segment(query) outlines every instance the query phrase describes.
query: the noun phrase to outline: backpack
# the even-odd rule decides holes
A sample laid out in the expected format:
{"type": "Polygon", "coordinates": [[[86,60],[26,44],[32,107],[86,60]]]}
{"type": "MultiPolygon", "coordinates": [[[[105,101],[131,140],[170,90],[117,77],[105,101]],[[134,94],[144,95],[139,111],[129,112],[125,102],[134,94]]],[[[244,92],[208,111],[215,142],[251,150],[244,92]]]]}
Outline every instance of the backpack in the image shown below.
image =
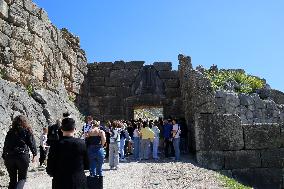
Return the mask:
{"type": "Polygon", "coordinates": [[[59,140],[59,129],[58,125],[55,124],[55,125],[50,126],[48,130],[48,134],[47,137],[49,141],[55,141],[59,140]]]}

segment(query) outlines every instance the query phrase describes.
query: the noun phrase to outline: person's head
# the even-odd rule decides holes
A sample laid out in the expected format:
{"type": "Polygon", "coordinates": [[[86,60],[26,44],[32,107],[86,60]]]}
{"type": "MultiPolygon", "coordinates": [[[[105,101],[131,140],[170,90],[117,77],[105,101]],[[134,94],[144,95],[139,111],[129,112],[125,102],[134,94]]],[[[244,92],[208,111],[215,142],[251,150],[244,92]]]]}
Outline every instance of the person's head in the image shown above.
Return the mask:
{"type": "Polygon", "coordinates": [[[149,126],[147,121],[144,121],[143,124],[143,128],[145,128],[149,126]]]}
{"type": "Polygon", "coordinates": [[[70,117],[70,113],[68,111],[63,113],[63,118],[67,118],[70,117]]]}
{"type": "Polygon", "coordinates": [[[168,124],[172,124],[172,119],[168,119],[168,124]]]}
{"type": "Polygon", "coordinates": [[[26,117],[22,115],[20,115],[16,116],[13,120],[12,125],[12,129],[16,131],[19,131],[21,129],[26,129],[31,132],[32,132],[32,130],[30,126],[26,117]]]}
{"type": "Polygon", "coordinates": [[[174,125],[177,123],[177,119],[173,119],[172,122],[173,126],[174,125]]]}
{"type": "Polygon", "coordinates": [[[91,124],[93,120],[93,117],[91,116],[87,116],[86,119],[86,123],[91,124]]]}
{"type": "Polygon", "coordinates": [[[100,121],[98,121],[94,120],[93,122],[93,126],[91,127],[95,128],[99,128],[100,126],[100,121]]]}
{"type": "Polygon", "coordinates": [[[48,128],[47,127],[43,127],[42,131],[43,131],[44,134],[47,134],[48,132],[48,128]]]}
{"type": "Polygon", "coordinates": [[[166,124],[168,123],[168,120],[166,119],[164,119],[163,123],[166,124]]]}
{"type": "Polygon", "coordinates": [[[57,119],[56,122],[56,126],[57,124],[60,128],[61,124],[61,119],[57,119]]]}
{"type": "Polygon", "coordinates": [[[75,124],[75,120],[71,118],[64,118],[62,121],[61,129],[63,133],[63,135],[74,134],[76,125],[75,124]]]}

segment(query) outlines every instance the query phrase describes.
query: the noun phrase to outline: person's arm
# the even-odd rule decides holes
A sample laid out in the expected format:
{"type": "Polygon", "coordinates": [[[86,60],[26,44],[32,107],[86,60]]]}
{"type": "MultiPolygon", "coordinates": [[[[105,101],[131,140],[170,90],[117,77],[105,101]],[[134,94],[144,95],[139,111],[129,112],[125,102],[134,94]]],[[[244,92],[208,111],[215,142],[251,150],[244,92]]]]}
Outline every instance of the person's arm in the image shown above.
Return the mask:
{"type": "Polygon", "coordinates": [[[106,138],[105,133],[104,131],[100,131],[101,141],[103,147],[106,142],[106,138]]]}
{"type": "Polygon", "coordinates": [[[36,155],[37,157],[37,151],[36,144],[33,134],[31,132],[27,132],[27,138],[26,143],[29,148],[31,151],[33,155],[32,160],[33,163],[35,160],[36,155]]]}

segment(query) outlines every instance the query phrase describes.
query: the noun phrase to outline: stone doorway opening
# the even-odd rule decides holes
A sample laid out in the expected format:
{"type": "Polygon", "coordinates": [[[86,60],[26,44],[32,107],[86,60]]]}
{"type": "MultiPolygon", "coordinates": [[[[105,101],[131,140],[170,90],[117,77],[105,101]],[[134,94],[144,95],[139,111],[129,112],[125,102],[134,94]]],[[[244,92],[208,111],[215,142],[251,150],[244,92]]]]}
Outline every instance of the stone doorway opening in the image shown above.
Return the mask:
{"type": "Polygon", "coordinates": [[[163,118],[163,107],[161,106],[136,106],[138,107],[134,107],[134,119],[137,120],[141,118],[143,120],[158,120],[159,118],[163,118]]]}

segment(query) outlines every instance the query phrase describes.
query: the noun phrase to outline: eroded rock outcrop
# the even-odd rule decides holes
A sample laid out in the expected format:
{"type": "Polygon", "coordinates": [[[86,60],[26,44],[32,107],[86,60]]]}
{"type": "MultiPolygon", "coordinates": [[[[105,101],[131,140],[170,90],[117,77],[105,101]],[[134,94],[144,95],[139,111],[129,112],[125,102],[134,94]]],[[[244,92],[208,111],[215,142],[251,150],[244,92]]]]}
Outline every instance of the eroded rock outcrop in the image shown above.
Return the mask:
{"type": "Polygon", "coordinates": [[[0,0],[0,128],[2,132],[0,134],[0,148],[2,147],[4,138],[13,118],[19,114],[22,114],[27,116],[38,138],[42,127],[46,127],[57,119],[62,117],[63,112],[69,111],[76,120],[79,125],[80,121],[80,113],[74,105],[73,99],[79,94],[81,85],[84,79],[84,75],[87,71],[85,51],[80,48],[79,38],[70,33],[67,29],[58,29],[50,21],[46,12],[35,4],[30,0],[0,0]]]}

